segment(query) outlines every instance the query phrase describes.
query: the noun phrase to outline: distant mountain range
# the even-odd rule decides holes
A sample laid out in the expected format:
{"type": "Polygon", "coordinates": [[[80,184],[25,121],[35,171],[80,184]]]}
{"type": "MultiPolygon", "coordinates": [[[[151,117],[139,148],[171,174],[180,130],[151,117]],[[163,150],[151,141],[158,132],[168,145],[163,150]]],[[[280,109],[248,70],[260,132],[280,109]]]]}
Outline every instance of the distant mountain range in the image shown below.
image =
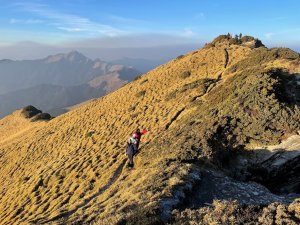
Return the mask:
{"type": "Polygon", "coordinates": [[[49,56],[43,59],[15,61],[7,59],[0,60],[0,118],[23,106],[32,104],[45,111],[62,111],[57,109],[76,104],[89,99],[102,96],[118,88],[134,78],[141,73],[132,67],[104,62],[99,59],[93,60],[86,57],[77,51],[73,51],[67,54],[59,54],[49,56]]]}

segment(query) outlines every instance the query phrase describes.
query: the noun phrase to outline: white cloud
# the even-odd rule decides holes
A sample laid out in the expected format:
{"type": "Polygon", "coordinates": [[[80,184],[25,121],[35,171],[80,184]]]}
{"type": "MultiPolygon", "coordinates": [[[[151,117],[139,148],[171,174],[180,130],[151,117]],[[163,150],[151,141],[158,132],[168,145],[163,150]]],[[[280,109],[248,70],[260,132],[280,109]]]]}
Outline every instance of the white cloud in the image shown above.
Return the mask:
{"type": "Polygon", "coordinates": [[[99,23],[91,21],[89,18],[82,17],[77,15],[62,13],[50,9],[47,5],[31,3],[15,3],[14,6],[20,8],[21,10],[29,12],[44,19],[48,21],[48,25],[56,25],[56,29],[63,30],[68,32],[72,32],[76,31],[79,32],[84,32],[95,33],[104,35],[109,36],[116,36],[125,33],[124,31],[115,28],[109,25],[99,23]]]}
{"type": "Polygon", "coordinates": [[[80,47],[86,47],[91,48],[95,47],[104,48],[124,48],[131,47],[135,48],[146,47],[165,46],[174,45],[181,45],[195,43],[199,41],[195,36],[192,30],[187,29],[182,32],[164,33],[148,33],[137,34],[123,35],[112,37],[105,37],[87,38],[75,41],[67,41],[61,44],[63,46],[67,46],[71,47],[75,46],[80,47]]]}
{"type": "Polygon", "coordinates": [[[10,25],[11,24],[15,24],[19,23],[24,24],[39,24],[44,23],[44,21],[39,19],[17,19],[13,18],[9,20],[10,25]]]}
{"type": "Polygon", "coordinates": [[[124,17],[119,16],[115,15],[110,15],[109,18],[110,19],[113,21],[121,23],[132,24],[140,24],[149,23],[148,21],[140,20],[124,17]]]}
{"type": "Polygon", "coordinates": [[[57,27],[58,29],[70,32],[78,32],[87,31],[87,30],[82,28],[78,28],[74,27],[75,28],[67,27],[57,27]]]}
{"type": "Polygon", "coordinates": [[[195,33],[192,28],[184,28],[184,30],[182,34],[181,35],[181,36],[186,37],[194,37],[195,35],[195,33]]]}

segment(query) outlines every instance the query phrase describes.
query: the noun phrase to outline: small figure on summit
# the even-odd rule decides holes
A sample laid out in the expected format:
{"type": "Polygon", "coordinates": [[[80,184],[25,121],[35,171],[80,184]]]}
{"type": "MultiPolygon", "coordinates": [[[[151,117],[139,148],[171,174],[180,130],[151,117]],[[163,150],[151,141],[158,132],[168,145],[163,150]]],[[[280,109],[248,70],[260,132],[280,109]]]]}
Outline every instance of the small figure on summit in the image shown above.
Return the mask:
{"type": "Polygon", "coordinates": [[[139,148],[139,146],[140,140],[142,135],[147,133],[149,131],[145,129],[144,128],[142,132],[140,132],[140,129],[137,129],[131,136],[128,141],[127,144],[126,150],[126,154],[128,158],[128,167],[131,168],[134,166],[133,159],[133,157],[137,152],[139,148]]]}

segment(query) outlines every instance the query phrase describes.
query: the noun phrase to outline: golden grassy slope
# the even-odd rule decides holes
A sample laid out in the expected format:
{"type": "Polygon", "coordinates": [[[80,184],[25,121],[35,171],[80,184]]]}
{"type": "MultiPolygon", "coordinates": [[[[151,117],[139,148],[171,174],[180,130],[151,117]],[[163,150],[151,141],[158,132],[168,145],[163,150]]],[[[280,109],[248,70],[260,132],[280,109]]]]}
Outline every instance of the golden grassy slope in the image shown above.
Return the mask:
{"type": "MultiPolygon", "coordinates": [[[[196,89],[188,89],[183,94],[173,95],[177,90],[181,90],[194,82],[207,78],[214,80],[202,94],[223,83],[231,73],[220,79],[224,71],[225,57],[224,48],[226,47],[229,55],[228,68],[244,58],[254,50],[246,47],[226,44],[193,52],[172,61],[146,74],[139,79],[128,84],[111,94],[74,110],[52,120],[45,125],[32,127],[17,138],[12,139],[5,145],[0,146],[1,157],[0,198],[0,224],[24,224],[37,223],[62,224],[74,222],[83,222],[96,221],[100,224],[112,224],[126,216],[137,206],[145,208],[155,209],[160,207],[160,199],[172,196],[173,187],[184,183],[187,176],[192,169],[192,165],[188,163],[182,164],[168,160],[176,157],[177,152],[166,148],[157,148],[163,141],[165,147],[168,140],[161,138],[168,132],[168,128],[176,130],[176,122],[173,122],[182,110],[191,104],[192,100],[201,97],[196,89]],[[141,152],[136,158],[136,168],[130,172],[124,166],[126,158],[124,154],[124,146],[129,134],[138,127],[149,128],[151,132],[144,136],[142,141],[146,143],[147,148],[142,147],[141,152]],[[123,215],[123,211],[127,211],[127,215],[123,215]]],[[[193,111],[186,109],[179,118],[187,115],[193,111]]]]}
{"type": "Polygon", "coordinates": [[[0,142],[3,146],[3,144],[11,139],[15,139],[17,138],[25,132],[31,129],[33,129],[40,126],[45,124],[44,120],[41,123],[41,121],[34,123],[27,119],[23,116],[21,114],[21,110],[18,110],[0,120],[0,142]]]}

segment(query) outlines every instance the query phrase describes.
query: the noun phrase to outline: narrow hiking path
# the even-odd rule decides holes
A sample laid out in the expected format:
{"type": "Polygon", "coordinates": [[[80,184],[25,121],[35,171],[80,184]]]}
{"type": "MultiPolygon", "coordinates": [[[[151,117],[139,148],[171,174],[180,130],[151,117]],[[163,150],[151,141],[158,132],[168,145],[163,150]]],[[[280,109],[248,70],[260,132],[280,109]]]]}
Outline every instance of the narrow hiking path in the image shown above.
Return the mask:
{"type": "Polygon", "coordinates": [[[226,70],[229,60],[229,54],[227,48],[224,49],[225,59],[224,67],[226,70]]]}
{"type": "Polygon", "coordinates": [[[126,158],[124,159],[123,159],[121,163],[117,168],[112,176],[107,183],[96,192],[96,193],[84,200],[84,202],[78,205],[73,209],[66,212],[60,214],[49,219],[39,219],[36,221],[29,221],[31,222],[39,224],[44,224],[58,220],[63,218],[66,219],[73,215],[78,210],[82,208],[88,204],[94,199],[98,197],[102,194],[111,186],[115,183],[115,182],[120,176],[127,160],[126,158]]]}
{"type": "Polygon", "coordinates": [[[205,99],[208,94],[215,88],[219,85],[223,83],[226,79],[225,80],[222,78],[224,73],[225,72],[227,67],[229,63],[229,53],[227,49],[228,48],[224,48],[224,54],[225,60],[224,65],[224,69],[219,75],[215,82],[214,82],[207,88],[206,92],[202,95],[198,95],[193,97],[192,102],[196,100],[202,99],[202,100],[206,101],[205,99]]]}

